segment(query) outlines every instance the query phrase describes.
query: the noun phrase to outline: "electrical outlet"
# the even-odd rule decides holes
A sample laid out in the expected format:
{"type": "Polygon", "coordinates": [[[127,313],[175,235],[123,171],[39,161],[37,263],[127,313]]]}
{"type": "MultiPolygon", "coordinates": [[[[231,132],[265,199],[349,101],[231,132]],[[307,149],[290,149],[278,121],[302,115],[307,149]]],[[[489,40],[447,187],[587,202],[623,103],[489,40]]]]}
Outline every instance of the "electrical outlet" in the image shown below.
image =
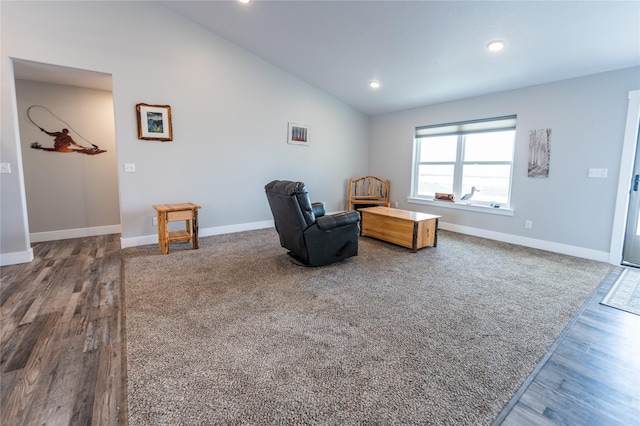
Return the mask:
{"type": "Polygon", "coordinates": [[[152,224],[153,226],[157,226],[157,217],[152,217],[152,224]]]}
{"type": "Polygon", "coordinates": [[[525,229],[532,229],[532,221],[530,220],[525,220],[525,229]]]}
{"type": "Polygon", "coordinates": [[[398,208],[399,205],[397,201],[396,201],[393,203],[394,207],[394,208],[398,208]]]}

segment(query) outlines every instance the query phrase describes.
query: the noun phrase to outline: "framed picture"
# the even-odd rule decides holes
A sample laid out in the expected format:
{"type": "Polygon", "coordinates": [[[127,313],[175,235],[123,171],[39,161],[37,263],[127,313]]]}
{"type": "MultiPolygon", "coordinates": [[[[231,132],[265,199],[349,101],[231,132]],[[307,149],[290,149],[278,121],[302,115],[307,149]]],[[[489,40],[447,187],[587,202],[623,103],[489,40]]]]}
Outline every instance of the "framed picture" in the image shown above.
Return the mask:
{"type": "Polygon", "coordinates": [[[171,111],[170,106],[166,105],[150,105],[142,103],[136,105],[138,130],[138,138],[145,140],[168,141],[172,141],[172,134],[171,111]]]}
{"type": "Polygon", "coordinates": [[[309,145],[310,141],[309,136],[309,126],[292,123],[288,123],[288,138],[287,142],[290,144],[299,145],[309,145]]]}
{"type": "Polygon", "coordinates": [[[528,167],[528,177],[537,177],[548,178],[549,176],[550,164],[550,139],[551,131],[550,127],[545,129],[531,130],[530,133],[529,154],[528,167]]]}

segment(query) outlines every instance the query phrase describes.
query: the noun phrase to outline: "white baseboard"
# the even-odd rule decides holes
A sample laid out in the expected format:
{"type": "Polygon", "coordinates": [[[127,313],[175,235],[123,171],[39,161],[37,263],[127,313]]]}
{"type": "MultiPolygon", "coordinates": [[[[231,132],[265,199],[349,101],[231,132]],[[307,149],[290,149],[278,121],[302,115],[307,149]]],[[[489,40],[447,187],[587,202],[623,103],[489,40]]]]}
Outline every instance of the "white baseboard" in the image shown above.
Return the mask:
{"type": "Polygon", "coordinates": [[[30,233],[30,240],[32,243],[37,242],[41,242],[84,237],[110,234],[121,233],[121,225],[110,225],[106,226],[103,226],[87,228],[80,228],[64,230],[44,232],[34,233],[30,233]]]}
{"type": "Polygon", "coordinates": [[[26,251],[21,252],[3,253],[0,254],[0,266],[5,266],[31,262],[34,258],[33,248],[30,248],[26,251]]]}
{"type": "MultiPolygon", "coordinates": [[[[203,237],[217,235],[254,230],[257,229],[262,229],[274,227],[274,220],[269,220],[267,221],[255,222],[207,228],[201,228],[198,233],[199,237],[203,237]]],[[[137,237],[121,238],[121,247],[124,248],[131,247],[154,244],[158,244],[158,238],[157,234],[156,234],[137,237]]]]}
{"type": "Polygon", "coordinates": [[[484,238],[504,242],[543,250],[593,260],[604,262],[609,262],[609,253],[580,247],[567,245],[509,234],[491,231],[443,222],[439,221],[439,229],[441,229],[484,238]]]}
{"type": "Polygon", "coordinates": [[[143,245],[158,244],[158,238],[157,233],[153,235],[148,235],[137,237],[121,238],[121,248],[123,249],[128,247],[145,246],[143,245]]]}
{"type": "MultiPolygon", "coordinates": [[[[439,228],[445,230],[538,249],[604,262],[609,262],[609,253],[605,252],[514,235],[448,223],[440,221],[439,228]]],[[[121,233],[120,225],[108,226],[31,234],[31,242],[37,242],[114,233],[121,233]]],[[[263,221],[199,229],[199,236],[202,237],[275,227],[273,220],[263,221]]],[[[33,249],[22,252],[0,254],[0,266],[22,263],[27,263],[33,260],[33,249]]],[[[133,247],[143,245],[158,244],[157,234],[135,237],[121,238],[121,248],[133,247]]]]}
{"type": "Polygon", "coordinates": [[[274,220],[267,220],[269,221],[254,222],[234,225],[230,225],[210,228],[200,229],[199,235],[203,237],[208,236],[225,234],[260,229],[270,228],[274,227],[274,220]]]}

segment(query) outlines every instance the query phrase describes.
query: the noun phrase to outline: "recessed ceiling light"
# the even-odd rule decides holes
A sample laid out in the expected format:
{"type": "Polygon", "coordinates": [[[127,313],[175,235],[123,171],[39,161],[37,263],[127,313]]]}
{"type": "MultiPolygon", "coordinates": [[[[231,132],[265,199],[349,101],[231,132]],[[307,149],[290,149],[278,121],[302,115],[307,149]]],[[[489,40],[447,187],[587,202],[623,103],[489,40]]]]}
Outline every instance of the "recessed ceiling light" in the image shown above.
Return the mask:
{"type": "Polygon", "coordinates": [[[487,46],[488,50],[495,52],[501,51],[504,47],[505,45],[504,41],[500,40],[496,40],[489,42],[487,46]]]}
{"type": "Polygon", "coordinates": [[[244,4],[247,4],[251,2],[251,0],[237,0],[240,2],[244,4]]]}
{"type": "Polygon", "coordinates": [[[380,88],[381,84],[380,82],[376,80],[373,80],[369,82],[369,87],[373,89],[377,89],[380,88]]]}

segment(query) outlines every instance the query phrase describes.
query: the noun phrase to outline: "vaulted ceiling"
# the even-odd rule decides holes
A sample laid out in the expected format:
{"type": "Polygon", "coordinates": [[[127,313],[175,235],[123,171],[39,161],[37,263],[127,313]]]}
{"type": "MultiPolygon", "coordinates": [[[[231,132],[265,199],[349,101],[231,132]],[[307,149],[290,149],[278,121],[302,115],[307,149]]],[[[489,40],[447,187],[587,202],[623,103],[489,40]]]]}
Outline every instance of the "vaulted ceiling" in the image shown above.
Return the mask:
{"type": "Polygon", "coordinates": [[[161,1],[165,6],[323,91],[332,95],[368,115],[373,115],[555,81],[617,69],[640,65],[640,1],[409,1],[399,0],[377,1],[282,1],[254,0],[248,4],[231,1],[161,1]],[[486,44],[495,39],[504,40],[505,48],[499,52],[488,52],[486,44]],[[370,80],[379,80],[382,86],[375,91],[367,86],[370,80]]]}

